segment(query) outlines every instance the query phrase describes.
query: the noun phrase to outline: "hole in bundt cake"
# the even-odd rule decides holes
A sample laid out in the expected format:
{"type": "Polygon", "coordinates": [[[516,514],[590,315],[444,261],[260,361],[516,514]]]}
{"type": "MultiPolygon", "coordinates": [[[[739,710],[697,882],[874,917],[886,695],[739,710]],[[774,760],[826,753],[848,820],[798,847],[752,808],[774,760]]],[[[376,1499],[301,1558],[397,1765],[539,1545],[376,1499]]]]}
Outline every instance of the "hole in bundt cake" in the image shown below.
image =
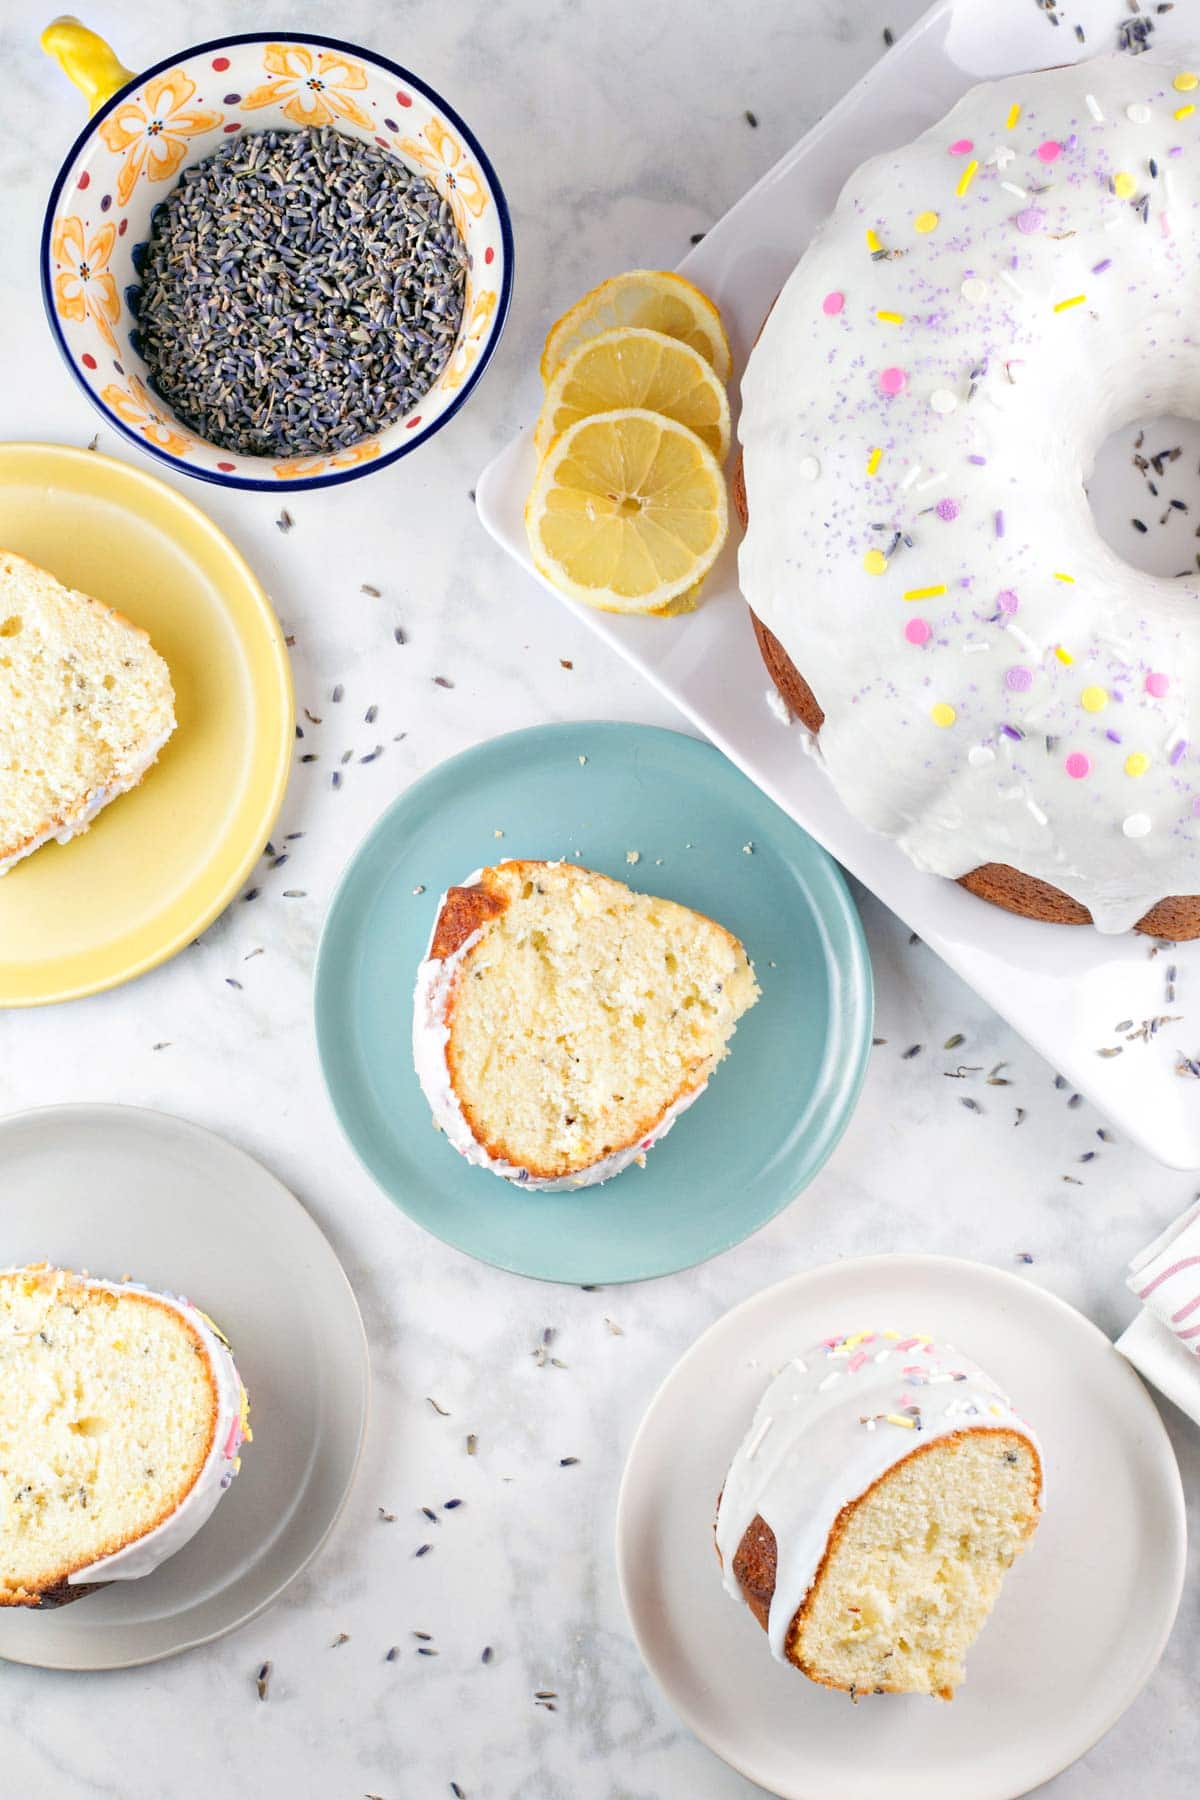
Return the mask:
{"type": "Polygon", "coordinates": [[[1195,474],[1200,463],[1200,421],[1163,415],[1123,423],[1102,442],[1084,484],[1097,534],[1126,564],[1154,577],[1198,577],[1196,527],[1200,520],[1200,485],[1195,474]]]}

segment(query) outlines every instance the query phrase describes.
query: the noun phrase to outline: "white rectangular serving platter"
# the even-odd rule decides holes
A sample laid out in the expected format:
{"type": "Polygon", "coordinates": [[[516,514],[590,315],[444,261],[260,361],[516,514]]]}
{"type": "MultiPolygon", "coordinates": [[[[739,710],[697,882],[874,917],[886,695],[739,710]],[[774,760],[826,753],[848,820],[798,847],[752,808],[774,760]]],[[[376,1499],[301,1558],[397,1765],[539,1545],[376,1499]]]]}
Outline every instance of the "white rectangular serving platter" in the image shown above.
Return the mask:
{"type": "MultiPolygon", "coordinates": [[[[660,690],[720,749],[903,920],[1129,1137],[1160,1162],[1180,1170],[1200,1167],[1200,1082],[1175,1074],[1179,1058],[1200,1055],[1200,940],[1153,954],[1146,938],[1036,923],[1004,913],[946,880],[920,873],[892,843],[859,824],[845,811],[818,762],[804,752],[801,725],[785,725],[767,704],[768,681],[737,584],[736,545],[730,544],[710,577],[698,612],[675,619],[621,617],[576,607],[585,622],[660,690]],[[1121,1021],[1141,1022],[1167,1013],[1185,1015],[1143,1042],[1113,1029],[1121,1021]],[[1167,1004],[1165,974],[1176,967],[1179,1004],[1167,1004]]],[[[939,0],[856,87],[707,234],[679,268],[719,303],[729,332],[737,377],[770,306],[821,219],[832,209],[844,180],[863,158],[909,141],[939,118],[974,81],[1069,61],[1115,46],[1117,22],[1128,16],[1115,0],[1060,0],[1061,27],[1054,30],[1033,0],[939,0]]],[[[476,490],[479,513],[488,532],[535,577],[524,534],[523,507],[535,471],[531,431],[526,429],[485,471],[476,490]]],[[[1097,516],[1127,520],[1146,500],[1125,452],[1102,456],[1089,489],[1097,516]]],[[[1183,42],[1183,8],[1155,19],[1154,47],[1183,42]]],[[[1158,551],[1164,574],[1180,564],[1181,534],[1164,531],[1158,551]]],[[[1164,444],[1182,441],[1176,424],[1165,428],[1164,444]]],[[[1193,560],[1190,523],[1183,562],[1193,560]]],[[[546,585],[557,605],[573,605],[546,585]]]]}

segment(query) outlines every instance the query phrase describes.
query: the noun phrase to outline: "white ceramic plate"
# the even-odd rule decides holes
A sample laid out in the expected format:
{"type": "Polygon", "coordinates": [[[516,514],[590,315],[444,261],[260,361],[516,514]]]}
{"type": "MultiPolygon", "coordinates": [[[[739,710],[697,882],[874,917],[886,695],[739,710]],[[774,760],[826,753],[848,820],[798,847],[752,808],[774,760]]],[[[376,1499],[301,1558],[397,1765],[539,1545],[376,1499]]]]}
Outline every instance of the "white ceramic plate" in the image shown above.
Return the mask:
{"type": "MultiPolygon", "coordinates": [[[[1200,941],[1150,962],[1145,939],[1039,924],[1009,915],[947,881],[918,872],[901,850],[847,815],[820,767],[802,752],[799,726],[782,726],[765,705],[768,682],[737,586],[735,546],[729,546],[710,577],[698,612],[675,620],[629,618],[576,608],[594,630],[651,681],[728,756],[902,918],[1060,1071],[1151,1155],[1174,1168],[1200,1167],[1200,1099],[1195,1082],[1175,1076],[1177,1057],[1200,1051],[1200,1014],[1186,996],[1200,989],[1200,941]],[[1126,1043],[1114,1025],[1181,1011],[1186,1016],[1147,1043],[1126,1043]],[[1167,1002],[1163,970],[1178,964],[1180,1005],[1167,1002]],[[1096,1051],[1116,1044],[1123,1054],[1103,1059],[1096,1051]]],[[[933,123],[977,80],[1074,59],[1114,44],[1118,11],[1112,0],[1071,0],[1058,30],[1031,0],[1005,6],[993,0],[940,0],[833,111],[714,227],[680,267],[721,306],[734,350],[732,394],[765,314],[849,174],[865,157],[907,142],[933,123]],[[1079,45],[1071,26],[1085,27],[1086,45],[1079,45]]],[[[490,533],[533,574],[524,534],[523,509],[535,465],[529,430],[486,470],[477,487],[479,514],[490,533]]],[[[1129,462],[1129,444],[1101,458],[1090,489],[1097,516],[1122,524],[1145,507],[1145,491],[1129,462]]],[[[1172,484],[1192,502],[1192,513],[1153,539],[1164,575],[1192,563],[1194,518],[1200,485],[1172,484]]],[[[1156,47],[1180,41],[1191,7],[1154,19],[1156,47]]],[[[1171,424],[1157,444],[1186,443],[1190,470],[1195,439],[1171,424]]]]}
{"type": "Polygon", "coordinates": [[[317,1553],[349,1493],[365,1435],[369,1390],[368,1352],[356,1301],[330,1245],[292,1194],[259,1164],[218,1136],[167,1115],[117,1105],[79,1105],[43,1109],[0,1120],[0,1267],[40,1260],[181,1292],[214,1317],[231,1339],[250,1398],[254,1440],[245,1450],[242,1471],[206,1526],[181,1551],[144,1579],[117,1583],[53,1612],[0,1608],[0,1658],[69,1670],[115,1668],[153,1661],[218,1637],[253,1618],[279,1596],[317,1553]]]}
{"type": "Polygon", "coordinates": [[[1165,1429],[1136,1375],[1097,1328],[1066,1304],[1014,1275],[957,1259],[884,1255],[808,1270],[748,1300],[718,1321],[678,1363],[650,1405],[630,1451],[617,1509],[617,1562],[623,1597],[641,1653],[676,1713],[721,1758],[783,1800],[1015,1800],[1071,1764],[1111,1727],[1139,1692],[1158,1662],[1176,1615],[1185,1569],[1186,1529],[1180,1476],[1165,1429]],[[1045,1453],[1047,1507],[1034,1544],[1010,1572],[994,1613],[968,1658],[966,1681],[951,1704],[905,1695],[853,1702],[772,1661],[763,1630],[724,1592],[713,1544],[714,1508],[728,1465],[774,1368],[825,1335],[873,1326],[909,1329],[952,1341],[995,1376],[1034,1423],[1045,1453]]]}

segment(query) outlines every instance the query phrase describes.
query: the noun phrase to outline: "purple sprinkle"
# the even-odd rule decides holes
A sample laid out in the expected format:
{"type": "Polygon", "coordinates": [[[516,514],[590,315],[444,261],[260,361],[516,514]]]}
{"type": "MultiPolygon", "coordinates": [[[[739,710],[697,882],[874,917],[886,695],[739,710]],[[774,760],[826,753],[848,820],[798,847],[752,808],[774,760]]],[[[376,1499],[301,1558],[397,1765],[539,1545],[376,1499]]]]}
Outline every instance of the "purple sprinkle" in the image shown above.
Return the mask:
{"type": "Polygon", "coordinates": [[[1182,146],[1173,146],[1169,148],[1168,154],[1171,156],[1178,156],[1182,154],[1182,146]]]}
{"type": "Polygon", "coordinates": [[[1005,679],[1006,685],[1011,691],[1022,692],[1028,691],[1032,687],[1034,679],[1034,673],[1028,666],[1018,664],[1010,667],[1006,672],[1005,679]]]}
{"type": "Polygon", "coordinates": [[[1019,603],[1017,594],[1012,590],[1002,590],[998,595],[998,605],[1003,613],[1013,615],[1018,611],[1019,603]]]}
{"type": "Polygon", "coordinates": [[[241,95],[237,93],[229,93],[222,98],[225,105],[237,105],[241,99],[241,95]]]}
{"type": "Polygon", "coordinates": [[[1169,761],[1172,766],[1177,765],[1183,758],[1186,753],[1188,746],[1186,739],[1180,739],[1172,750],[1169,756],[1169,761]]]}
{"type": "Polygon", "coordinates": [[[1033,234],[1039,232],[1043,227],[1046,221],[1046,213],[1038,207],[1023,208],[1016,216],[1016,223],[1020,231],[1024,234],[1033,234]]]}
{"type": "Polygon", "coordinates": [[[1076,133],[1072,132],[1067,139],[1064,147],[1068,150],[1074,149],[1078,143],[1078,138],[1076,133]]]}
{"type": "Polygon", "coordinates": [[[110,209],[112,202],[112,194],[105,194],[102,198],[100,204],[101,211],[106,212],[110,209]]]}
{"type": "Polygon", "coordinates": [[[1100,274],[1112,267],[1112,258],[1106,258],[1092,267],[1092,274],[1100,274]]]}
{"type": "Polygon", "coordinates": [[[973,454],[968,457],[968,461],[972,464],[978,466],[985,466],[987,461],[983,455],[973,454]]]}
{"type": "Polygon", "coordinates": [[[995,535],[999,538],[1003,538],[1005,534],[1005,518],[1002,510],[997,510],[995,514],[995,535]]]}
{"type": "Polygon", "coordinates": [[[1016,741],[1022,741],[1024,734],[1020,730],[1007,723],[1003,723],[1000,728],[1003,734],[1016,741]]]}
{"type": "Polygon", "coordinates": [[[1191,811],[1193,816],[1200,817],[1200,795],[1192,799],[1191,806],[1191,811]]]}
{"type": "Polygon", "coordinates": [[[399,128],[398,123],[390,118],[383,121],[385,128],[393,132],[398,132],[399,128]]]}
{"type": "Polygon", "coordinates": [[[951,522],[959,516],[960,509],[957,501],[947,496],[938,502],[935,509],[938,517],[947,522],[951,522]]]}
{"type": "Polygon", "coordinates": [[[1110,728],[1105,733],[1107,739],[1114,743],[1120,744],[1122,741],[1120,734],[1115,730],[1110,728]]]}

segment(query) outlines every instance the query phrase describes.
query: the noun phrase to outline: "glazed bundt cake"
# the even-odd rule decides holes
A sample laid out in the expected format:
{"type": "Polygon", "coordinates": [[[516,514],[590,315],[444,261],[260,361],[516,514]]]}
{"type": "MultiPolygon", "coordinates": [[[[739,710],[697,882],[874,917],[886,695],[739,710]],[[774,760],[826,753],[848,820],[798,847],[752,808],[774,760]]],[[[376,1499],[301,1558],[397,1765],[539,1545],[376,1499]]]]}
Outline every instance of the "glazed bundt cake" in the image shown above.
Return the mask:
{"type": "Polygon", "coordinates": [[[922,1693],[949,1700],[964,1677],[964,1657],[993,1609],[1006,1571],[1036,1529],[1042,1506],[1042,1465],[1036,1439],[989,1376],[954,1350],[891,1331],[863,1331],[826,1341],[787,1364],[768,1388],[729,1470],[718,1505],[716,1541],[728,1593],[744,1602],[767,1632],[772,1653],[820,1684],[859,1696],[884,1693],[922,1693]]]}
{"type": "Polygon", "coordinates": [[[1200,641],[1194,628],[1198,575],[1163,580],[1124,563],[1098,536],[1084,488],[1097,449],[1114,430],[1134,420],[1194,410],[1200,375],[1195,339],[1198,76],[1184,64],[1155,53],[1097,60],[978,86],[919,140],[861,166],[783,288],[752,353],[742,387],[743,466],[733,495],[747,525],[739,572],[769,672],[816,740],[822,762],[849,812],[897,841],[918,866],[1031,918],[1180,937],[1200,935],[1200,641]]]}

